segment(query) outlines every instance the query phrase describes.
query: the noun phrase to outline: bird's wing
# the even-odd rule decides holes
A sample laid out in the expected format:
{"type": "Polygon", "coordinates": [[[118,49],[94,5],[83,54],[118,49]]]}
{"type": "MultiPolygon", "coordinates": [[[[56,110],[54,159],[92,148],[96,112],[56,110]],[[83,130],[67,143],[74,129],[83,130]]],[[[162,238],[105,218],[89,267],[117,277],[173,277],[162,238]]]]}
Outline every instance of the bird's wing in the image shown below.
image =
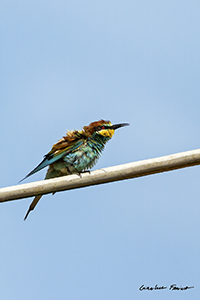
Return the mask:
{"type": "Polygon", "coordinates": [[[23,178],[20,182],[49,165],[57,161],[69,153],[71,153],[78,149],[80,147],[85,143],[85,139],[82,135],[76,134],[73,138],[68,136],[64,137],[57,142],[57,143],[53,145],[52,150],[48,153],[46,154],[42,162],[35,168],[23,178]]]}

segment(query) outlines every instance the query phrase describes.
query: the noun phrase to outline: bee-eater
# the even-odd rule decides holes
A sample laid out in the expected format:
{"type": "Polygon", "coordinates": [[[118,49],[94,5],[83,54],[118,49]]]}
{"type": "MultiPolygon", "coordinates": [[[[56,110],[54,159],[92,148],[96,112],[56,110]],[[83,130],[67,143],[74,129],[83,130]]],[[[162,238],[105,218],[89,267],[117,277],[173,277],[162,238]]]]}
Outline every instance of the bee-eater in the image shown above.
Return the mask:
{"type": "MultiPolygon", "coordinates": [[[[82,130],[78,130],[68,131],[66,135],[62,138],[55,144],[53,146],[50,152],[45,155],[43,161],[25,177],[21,181],[39,171],[49,165],[45,179],[47,179],[73,174],[79,174],[84,171],[87,171],[95,165],[107,141],[108,141],[113,137],[115,130],[121,127],[128,126],[128,123],[124,123],[112,125],[110,121],[101,120],[99,121],[93,122],[88,126],[84,126],[82,130]]],[[[25,216],[24,220],[26,219],[31,210],[33,210],[42,196],[43,195],[39,195],[34,198],[25,216]]]]}

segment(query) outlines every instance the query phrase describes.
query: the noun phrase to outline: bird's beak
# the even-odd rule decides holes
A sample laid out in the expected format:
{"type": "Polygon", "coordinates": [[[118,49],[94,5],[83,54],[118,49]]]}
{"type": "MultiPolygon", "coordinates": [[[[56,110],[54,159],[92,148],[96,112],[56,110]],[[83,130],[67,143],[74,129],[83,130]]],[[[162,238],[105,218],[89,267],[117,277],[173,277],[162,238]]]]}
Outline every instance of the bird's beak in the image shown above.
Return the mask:
{"type": "Polygon", "coordinates": [[[116,129],[126,126],[129,126],[129,123],[123,123],[119,124],[116,124],[111,126],[111,129],[117,130],[116,129]]]}

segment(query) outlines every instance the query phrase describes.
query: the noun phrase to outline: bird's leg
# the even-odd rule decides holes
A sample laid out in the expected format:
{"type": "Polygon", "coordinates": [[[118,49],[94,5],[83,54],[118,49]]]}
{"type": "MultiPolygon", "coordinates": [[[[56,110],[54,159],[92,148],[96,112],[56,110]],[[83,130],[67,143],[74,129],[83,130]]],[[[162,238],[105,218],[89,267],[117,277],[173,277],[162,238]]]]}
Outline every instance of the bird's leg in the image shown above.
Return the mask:
{"type": "Polygon", "coordinates": [[[91,174],[91,171],[89,170],[85,170],[83,171],[78,173],[78,175],[81,179],[82,177],[82,175],[80,174],[87,173],[91,174]]]}
{"type": "Polygon", "coordinates": [[[85,170],[80,173],[87,173],[91,174],[91,171],[89,170],[85,170]]]}

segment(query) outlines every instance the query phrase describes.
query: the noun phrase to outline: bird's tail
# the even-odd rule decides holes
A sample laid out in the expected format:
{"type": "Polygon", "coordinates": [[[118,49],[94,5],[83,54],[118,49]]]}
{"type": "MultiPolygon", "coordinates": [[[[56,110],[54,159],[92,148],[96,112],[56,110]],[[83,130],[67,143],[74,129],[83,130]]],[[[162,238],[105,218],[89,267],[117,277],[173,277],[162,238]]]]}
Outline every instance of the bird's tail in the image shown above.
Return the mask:
{"type": "Polygon", "coordinates": [[[24,218],[25,221],[31,211],[33,210],[42,196],[43,195],[40,195],[36,196],[29,207],[29,208],[24,218]]]}

